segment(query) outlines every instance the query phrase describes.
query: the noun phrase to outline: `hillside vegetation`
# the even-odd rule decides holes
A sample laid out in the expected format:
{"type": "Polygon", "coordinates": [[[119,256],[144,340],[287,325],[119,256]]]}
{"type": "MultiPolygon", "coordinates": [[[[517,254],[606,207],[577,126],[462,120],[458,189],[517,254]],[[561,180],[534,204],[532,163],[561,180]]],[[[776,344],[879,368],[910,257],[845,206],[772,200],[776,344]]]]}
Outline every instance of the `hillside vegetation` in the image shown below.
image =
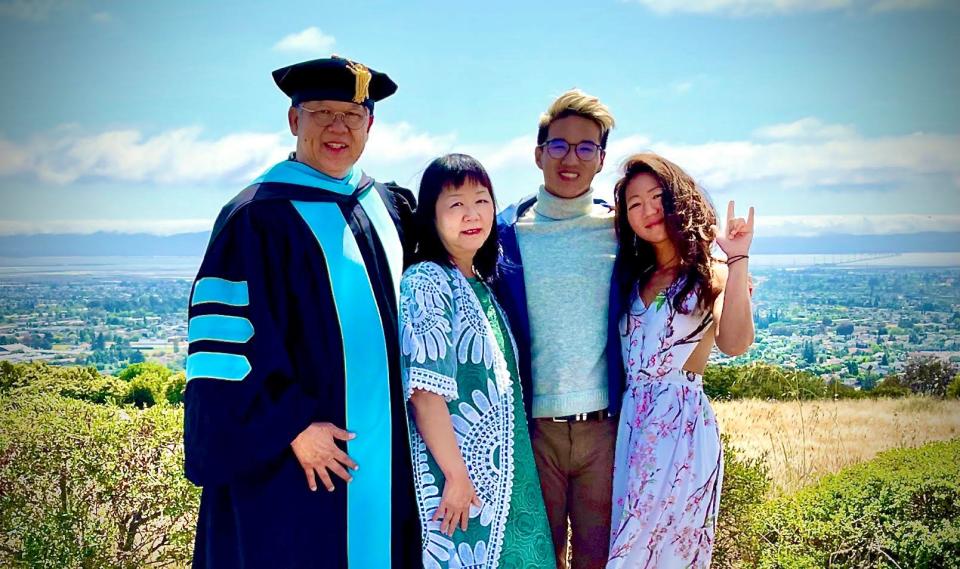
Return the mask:
{"type": "MultiPolygon", "coordinates": [[[[864,398],[862,394],[826,399],[800,395],[798,377],[778,368],[750,366],[712,373],[735,378],[724,388],[770,392],[766,401],[733,398],[715,403],[724,433],[725,472],[714,567],[955,567],[960,554],[960,474],[960,440],[881,453],[876,459],[843,469],[847,464],[868,459],[885,448],[918,446],[931,439],[957,437],[958,400],[914,395],[902,399],[864,398]]],[[[87,568],[184,567],[189,564],[200,491],[182,475],[183,376],[151,362],[130,366],[115,376],[102,375],[92,368],[0,363],[0,567],[87,568]]]]}

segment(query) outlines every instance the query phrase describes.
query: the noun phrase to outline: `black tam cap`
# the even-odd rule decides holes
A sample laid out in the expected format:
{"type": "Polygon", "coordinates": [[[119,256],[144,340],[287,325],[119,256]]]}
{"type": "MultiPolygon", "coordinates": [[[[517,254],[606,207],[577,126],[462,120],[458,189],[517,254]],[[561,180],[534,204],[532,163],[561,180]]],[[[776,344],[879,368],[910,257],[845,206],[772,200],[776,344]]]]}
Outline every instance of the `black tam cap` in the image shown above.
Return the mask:
{"type": "Polygon", "coordinates": [[[375,102],[392,95],[398,87],[386,74],[376,71],[356,62],[336,56],[330,58],[318,59],[299,63],[275,70],[272,74],[277,85],[290,98],[294,106],[306,101],[317,100],[328,100],[352,102],[366,106],[372,110],[375,102]]]}

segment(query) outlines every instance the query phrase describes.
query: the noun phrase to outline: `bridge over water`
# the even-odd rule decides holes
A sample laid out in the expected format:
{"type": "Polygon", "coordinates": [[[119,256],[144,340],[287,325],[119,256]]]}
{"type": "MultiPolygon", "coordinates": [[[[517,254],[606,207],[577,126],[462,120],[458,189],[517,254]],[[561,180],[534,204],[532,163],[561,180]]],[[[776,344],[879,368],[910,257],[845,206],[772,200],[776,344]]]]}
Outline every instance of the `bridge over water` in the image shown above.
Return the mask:
{"type": "Polygon", "coordinates": [[[897,257],[901,255],[900,253],[859,253],[855,254],[837,255],[839,254],[824,255],[822,259],[815,257],[811,265],[816,266],[835,266],[854,265],[860,263],[868,262],[897,257]]]}

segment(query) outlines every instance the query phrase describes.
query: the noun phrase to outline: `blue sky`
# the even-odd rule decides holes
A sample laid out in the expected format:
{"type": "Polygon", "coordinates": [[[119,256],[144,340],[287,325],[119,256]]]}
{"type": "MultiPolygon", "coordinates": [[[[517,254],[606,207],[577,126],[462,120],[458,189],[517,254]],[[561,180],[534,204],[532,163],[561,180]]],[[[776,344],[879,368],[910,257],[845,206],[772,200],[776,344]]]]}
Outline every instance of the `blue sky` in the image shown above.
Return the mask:
{"type": "Polygon", "coordinates": [[[271,82],[271,69],[335,52],[389,73],[399,85],[398,94],[381,103],[362,165],[372,176],[416,187],[421,171],[434,156],[451,151],[474,153],[489,169],[501,204],[534,192],[542,179],[532,159],[537,117],[563,90],[578,86],[609,104],[617,120],[604,171],[594,182],[599,194],[608,197],[620,162],[633,151],[656,150],[688,169],[722,206],[729,199],[757,206],[759,231],[766,234],[873,233],[960,231],[960,69],[951,55],[960,52],[960,10],[949,0],[661,0],[536,3],[486,2],[472,6],[443,2],[343,2],[230,3],[0,0],[0,234],[109,230],[165,234],[208,229],[220,206],[267,166],[283,157],[295,144],[286,127],[286,100],[271,82]]]}

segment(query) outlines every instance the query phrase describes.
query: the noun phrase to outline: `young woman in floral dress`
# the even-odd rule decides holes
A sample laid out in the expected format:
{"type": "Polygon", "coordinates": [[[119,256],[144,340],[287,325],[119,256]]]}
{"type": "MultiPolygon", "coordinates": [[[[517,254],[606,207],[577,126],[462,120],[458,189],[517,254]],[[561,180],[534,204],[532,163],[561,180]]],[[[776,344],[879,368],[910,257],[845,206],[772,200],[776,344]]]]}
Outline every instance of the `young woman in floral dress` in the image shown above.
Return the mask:
{"type": "Polygon", "coordinates": [[[702,189],[680,167],[654,154],[638,154],[626,160],[623,177],[615,185],[616,217],[619,245],[613,291],[623,309],[619,330],[626,385],[619,424],[614,470],[611,548],[607,569],[708,567],[712,556],[722,477],[722,454],[717,421],[703,390],[701,374],[714,344],[727,355],[741,355],[752,343],[754,334],[748,275],[748,252],[753,234],[754,210],[750,208],[747,219],[735,218],[733,201],[729,202],[725,227],[719,232],[716,213],[702,189]],[[711,246],[714,240],[726,256],[725,264],[712,258],[711,246]]]}
{"type": "Polygon", "coordinates": [[[423,172],[415,221],[417,243],[412,265],[404,272],[400,287],[401,366],[407,394],[415,486],[423,533],[423,564],[425,568],[508,569],[555,569],[555,556],[526,421],[513,341],[503,313],[487,285],[494,276],[499,247],[494,219],[496,209],[490,181],[482,166],[470,156],[452,154],[437,159],[423,172]]]}

